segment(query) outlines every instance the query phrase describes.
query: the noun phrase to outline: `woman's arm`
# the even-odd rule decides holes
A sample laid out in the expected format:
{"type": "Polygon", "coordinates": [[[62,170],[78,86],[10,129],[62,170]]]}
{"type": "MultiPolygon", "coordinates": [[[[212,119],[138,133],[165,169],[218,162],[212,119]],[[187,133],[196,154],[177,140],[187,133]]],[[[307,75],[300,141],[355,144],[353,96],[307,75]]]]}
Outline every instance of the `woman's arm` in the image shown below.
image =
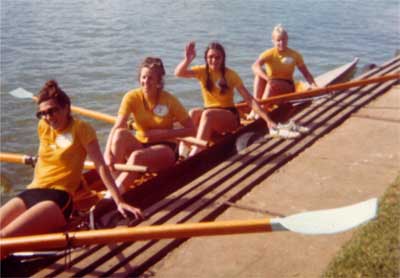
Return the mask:
{"type": "Polygon", "coordinates": [[[268,128],[272,128],[276,127],[276,123],[272,121],[268,115],[261,107],[258,103],[251,95],[248,91],[246,87],[243,84],[239,86],[238,85],[237,89],[245,101],[253,111],[259,115],[267,124],[268,128]]]}
{"type": "Polygon", "coordinates": [[[195,58],[196,56],[195,46],[195,42],[190,41],[186,46],[185,51],[185,56],[183,60],[179,63],[175,69],[174,74],[178,77],[191,78],[195,77],[195,75],[193,71],[188,68],[188,67],[195,58]]]}
{"type": "Polygon", "coordinates": [[[183,127],[174,129],[152,129],[145,132],[145,136],[148,137],[150,142],[154,142],[167,139],[173,139],[179,137],[194,136],[195,134],[195,128],[191,118],[187,118],[184,122],[181,123],[183,127]]]}
{"type": "Polygon", "coordinates": [[[305,64],[299,67],[298,67],[300,71],[309,84],[313,86],[315,88],[319,87],[318,86],[315,81],[313,76],[312,75],[309,71],[306,65],[305,64]]]}
{"type": "Polygon", "coordinates": [[[105,152],[105,157],[106,163],[109,167],[113,167],[114,162],[114,158],[111,151],[111,146],[113,141],[113,137],[116,130],[120,128],[128,128],[127,123],[128,117],[130,116],[126,115],[118,115],[118,116],[115,123],[111,129],[107,140],[105,152]]]}
{"type": "Polygon", "coordinates": [[[263,66],[265,63],[265,59],[259,58],[253,63],[252,68],[253,74],[263,79],[268,82],[269,80],[269,79],[265,72],[263,68],[263,66]]]}
{"type": "Polygon", "coordinates": [[[113,198],[117,206],[119,212],[125,217],[127,217],[126,212],[127,211],[131,212],[136,218],[143,218],[141,210],[128,204],[123,200],[107,166],[106,165],[101,152],[99,144],[97,139],[95,139],[86,146],[86,150],[90,159],[93,161],[101,179],[113,198]]]}

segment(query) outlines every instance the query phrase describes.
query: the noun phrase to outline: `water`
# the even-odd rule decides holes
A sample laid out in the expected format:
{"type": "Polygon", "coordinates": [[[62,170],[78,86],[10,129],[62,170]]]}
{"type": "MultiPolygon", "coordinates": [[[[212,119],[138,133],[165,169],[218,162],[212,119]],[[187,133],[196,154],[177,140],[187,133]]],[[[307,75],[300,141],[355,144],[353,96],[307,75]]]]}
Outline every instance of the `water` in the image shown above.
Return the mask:
{"type": "MultiPolygon", "coordinates": [[[[187,108],[202,105],[197,81],[174,78],[173,71],[183,56],[184,46],[188,40],[195,40],[197,44],[197,58],[193,64],[203,63],[203,54],[205,47],[210,41],[218,40],[225,46],[227,53],[227,64],[238,72],[251,91],[252,84],[251,64],[262,51],[271,47],[270,31],[277,23],[282,23],[289,31],[289,46],[300,51],[312,73],[317,75],[359,57],[361,66],[370,63],[380,64],[392,58],[399,47],[400,19],[400,2],[396,0],[373,0],[323,1],[311,0],[295,1],[249,0],[245,1],[235,0],[160,0],[156,1],[134,0],[52,0],[1,0],[1,151],[23,153],[34,155],[37,149],[36,120],[34,116],[35,106],[31,101],[12,98],[8,93],[19,86],[36,93],[46,80],[52,78],[57,79],[62,87],[72,98],[73,104],[115,115],[124,92],[137,86],[137,66],[144,57],[149,55],[162,57],[167,71],[166,89],[177,95],[187,108]]],[[[1,195],[6,198],[23,188],[31,179],[33,171],[30,167],[21,165],[1,164],[1,174],[13,185],[14,193],[1,195]]],[[[97,130],[100,141],[103,147],[110,125],[90,120],[97,130]]]]}

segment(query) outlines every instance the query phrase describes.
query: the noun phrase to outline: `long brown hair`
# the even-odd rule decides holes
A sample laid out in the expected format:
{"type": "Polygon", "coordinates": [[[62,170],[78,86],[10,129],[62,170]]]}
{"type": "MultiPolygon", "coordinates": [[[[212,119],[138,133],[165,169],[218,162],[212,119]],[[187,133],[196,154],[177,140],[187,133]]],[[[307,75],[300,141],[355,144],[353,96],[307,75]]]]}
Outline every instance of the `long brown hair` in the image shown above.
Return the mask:
{"type": "Polygon", "coordinates": [[[60,107],[65,108],[63,107],[68,107],[69,113],[70,115],[70,110],[71,102],[69,97],[59,86],[56,80],[48,80],[41,89],[38,94],[38,99],[37,103],[38,105],[43,102],[49,100],[54,100],[60,107]]]}
{"type": "Polygon", "coordinates": [[[206,64],[206,86],[207,90],[211,92],[214,86],[212,81],[211,80],[209,72],[209,66],[207,62],[207,57],[208,51],[212,49],[220,52],[222,56],[221,68],[221,72],[222,78],[220,79],[218,84],[221,89],[221,94],[224,94],[227,89],[228,89],[228,85],[225,77],[225,73],[226,69],[225,62],[226,57],[224,48],[220,43],[216,42],[211,42],[207,47],[205,51],[204,57],[206,64]]]}

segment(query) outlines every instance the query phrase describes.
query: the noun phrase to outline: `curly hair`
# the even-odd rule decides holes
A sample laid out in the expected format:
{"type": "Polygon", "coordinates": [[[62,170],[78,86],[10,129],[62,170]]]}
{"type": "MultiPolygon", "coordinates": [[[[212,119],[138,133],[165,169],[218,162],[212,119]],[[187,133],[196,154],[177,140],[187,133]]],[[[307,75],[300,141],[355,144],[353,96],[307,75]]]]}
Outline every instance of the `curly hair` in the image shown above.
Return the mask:
{"type": "Polygon", "coordinates": [[[48,80],[39,92],[38,95],[38,104],[48,100],[52,100],[56,101],[57,104],[62,107],[66,107],[66,106],[70,107],[71,103],[69,96],[60,88],[56,80],[48,80]]]}

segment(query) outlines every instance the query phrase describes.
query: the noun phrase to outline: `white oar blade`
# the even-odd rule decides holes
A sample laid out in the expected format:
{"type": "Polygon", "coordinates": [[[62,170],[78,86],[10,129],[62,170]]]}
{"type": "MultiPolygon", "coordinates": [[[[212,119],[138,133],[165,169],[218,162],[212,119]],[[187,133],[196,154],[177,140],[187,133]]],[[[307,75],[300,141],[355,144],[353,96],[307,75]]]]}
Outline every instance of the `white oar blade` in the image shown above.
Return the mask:
{"type": "Polygon", "coordinates": [[[18,88],[9,92],[9,94],[17,98],[31,98],[33,97],[33,93],[32,93],[28,91],[23,88],[19,87],[21,88],[18,88]]]}
{"type": "Polygon", "coordinates": [[[321,234],[332,234],[347,231],[376,217],[377,213],[378,203],[377,197],[366,201],[349,206],[333,209],[301,213],[279,219],[280,224],[288,230],[299,233],[312,235],[321,234]]]}

